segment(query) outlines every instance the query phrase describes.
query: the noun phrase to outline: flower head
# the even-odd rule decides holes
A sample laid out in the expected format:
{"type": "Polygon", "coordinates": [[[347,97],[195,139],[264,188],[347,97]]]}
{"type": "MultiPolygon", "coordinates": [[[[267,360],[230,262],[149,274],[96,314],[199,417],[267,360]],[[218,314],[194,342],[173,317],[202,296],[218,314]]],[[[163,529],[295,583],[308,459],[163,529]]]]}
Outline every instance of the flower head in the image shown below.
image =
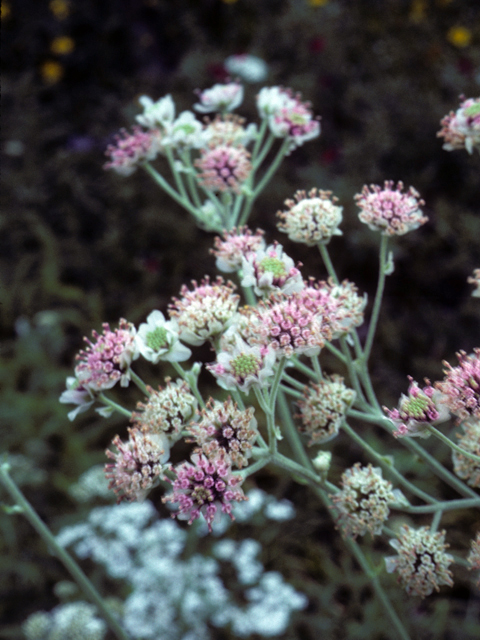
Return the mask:
{"type": "Polygon", "coordinates": [[[211,122],[205,117],[206,123],[203,132],[203,137],[208,146],[213,147],[224,145],[233,146],[242,146],[246,147],[249,143],[256,139],[258,133],[256,124],[251,123],[245,128],[245,119],[235,114],[217,114],[211,122]]]}
{"type": "Polygon", "coordinates": [[[262,347],[258,345],[248,345],[235,330],[232,344],[218,353],[216,362],[207,365],[207,369],[214,375],[220,387],[229,390],[238,389],[247,394],[252,387],[259,389],[268,387],[274,374],[274,365],[276,360],[275,351],[269,347],[262,347]]]}
{"type": "Polygon", "coordinates": [[[377,185],[364,186],[361,193],[354,196],[360,210],[359,219],[373,230],[378,230],[384,235],[390,236],[395,235],[402,235],[417,228],[427,222],[428,218],[421,213],[420,206],[426,203],[420,199],[417,191],[411,186],[406,193],[402,193],[404,184],[399,181],[395,190],[393,181],[385,181],[383,189],[377,185]]]}
{"type": "Polygon", "coordinates": [[[252,83],[264,81],[268,73],[268,66],[264,60],[256,56],[248,54],[238,54],[227,57],[224,63],[225,69],[234,77],[238,76],[244,81],[252,83]]]}
{"type": "Polygon", "coordinates": [[[116,137],[116,144],[112,144],[107,147],[105,154],[110,157],[110,161],[104,164],[104,169],[112,169],[124,176],[128,176],[132,174],[138,166],[145,162],[155,159],[158,153],[161,137],[159,131],[154,129],[147,132],[142,131],[139,127],[133,127],[131,135],[123,128],[116,137]]]}
{"type": "Polygon", "coordinates": [[[443,147],[446,150],[465,149],[472,155],[474,148],[480,149],[480,98],[462,99],[462,102],[456,112],[451,112],[441,120],[442,129],[437,134],[438,137],[443,137],[445,141],[443,147]]]}
{"type": "Polygon", "coordinates": [[[124,499],[131,501],[142,501],[148,492],[162,475],[165,469],[164,464],[169,459],[169,445],[166,436],[152,433],[147,434],[137,429],[129,429],[129,439],[125,444],[117,435],[112,442],[117,451],[106,450],[106,456],[114,462],[105,464],[105,477],[110,480],[109,488],[114,490],[118,497],[118,502],[124,499]]]}
{"type": "Polygon", "coordinates": [[[110,389],[120,380],[121,386],[129,386],[129,364],[139,356],[135,340],[136,331],[133,325],[121,318],[118,328],[112,331],[108,323],[103,323],[103,332],[100,336],[96,331],[92,331],[94,342],[84,338],[88,345],[86,349],[81,351],[76,357],[79,362],[75,368],[75,373],[79,383],[84,389],[88,388],[95,392],[110,389]]]}
{"type": "Polygon", "coordinates": [[[338,226],[342,220],[343,207],[337,205],[338,198],[332,197],[332,192],[313,189],[307,193],[303,191],[297,191],[294,195],[295,200],[287,199],[284,203],[290,210],[276,213],[283,220],[277,225],[281,232],[287,233],[291,241],[303,243],[310,247],[320,243],[327,244],[333,235],[343,235],[338,226]]]}
{"type": "Polygon", "coordinates": [[[301,145],[306,141],[314,138],[320,136],[320,125],[319,118],[314,118],[309,102],[302,102],[300,98],[300,94],[294,95],[292,91],[288,89],[281,89],[280,91],[270,93],[269,97],[259,95],[258,103],[260,111],[266,113],[270,112],[268,116],[268,121],[270,129],[274,136],[281,138],[286,138],[290,141],[289,149],[292,150],[301,145]]]}
{"type": "Polygon", "coordinates": [[[233,475],[228,459],[216,458],[208,459],[204,454],[193,454],[190,462],[184,462],[174,468],[175,477],[172,493],[163,498],[164,502],[178,503],[178,513],[176,514],[179,519],[188,519],[189,525],[203,513],[210,532],[212,529],[212,523],[220,513],[227,513],[233,521],[232,508],[232,502],[247,500],[240,486],[243,480],[240,475],[233,475]]]}
{"type": "Polygon", "coordinates": [[[464,420],[470,417],[480,418],[480,348],[476,348],[470,357],[464,351],[460,351],[457,355],[459,362],[459,366],[453,367],[447,362],[443,362],[446,367],[444,380],[435,384],[436,388],[440,390],[443,394],[442,401],[459,420],[464,420]]]}
{"type": "Polygon", "coordinates": [[[229,321],[236,311],[239,303],[239,296],[234,293],[236,287],[230,282],[224,284],[223,278],[219,277],[212,284],[207,276],[198,286],[197,281],[192,281],[194,291],[190,291],[184,284],[181,290],[182,299],[174,298],[169,307],[169,315],[177,321],[179,329],[180,338],[189,344],[199,346],[209,339],[215,338],[225,330],[229,321]]]}
{"type": "Polygon", "coordinates": [[[192,111],[184,111],[171,123],[165,124],[165,133],[161,140],[161,147],[171,146],[177,149],[196,149],[205,145],[205,137],[202,123],[197,120],[192,111]]]}
{"type": "Polygon", "coordinates": [[[179,342],[178,327],[175,321],[166,321],[164,315],[160,311],[156,310],[150,313],[147,319],[147,322],[140,325],[135,338],[139,353],[146,359],[156,365],[159,361],[178,362],[188,360],[192,351],[179,342]]]}
{"type": "Polygon", "coordinates": [[[473,272],[472,276],[470,276],[467,280],[468,283],[475,285],[475,290],[470,294],[474,297],[480,297],[480,269],[475,269],[473,272]]]}
{"type": "Polygon", "coordinates": [[[175,116],[175,104],[170,94],[154,102],[149,96],[142,96],[138,99],[144,110],[143,114],[136,117],[137,122],[148,129],[159,129],[163,132],[167,128],[173,123],[175,116]]]}
{"type": "MultiPolygon", "coordinates": [[[[452,459],[455,473],[459,477],[467,482],[467,484],[475,488],[480,487],[480,463],[468,456],[463,455],[457,451],[452,450],[452,459]]],[[[461,448],[474,455],[480,456],[480,420],[470,418],[462,424],[463,433],[458,434],[458,443],[461,448]]]]}
{"type": "Polygon", "coordinates": [[[441,585],[453,586],[452,574],[448,567],[453,561],[453,557],[444,551],[449,546],[445,542],[445,531],[439,532],[432,532],[429,527],[423,527],[416,529],[403,525],[400,537],[390,541],[390,545],[396,550],[398,555],[385,558],[387,573],[398,572],[398,580],[405,589],[408,595],[416,595],[422,598],[431,594],[434,590],[438,591],[441,585]]]}
{"type": "Polygon", "coordinates": [[[449,419],[449,412],[442,403],[442,394],[432,386],[428,380],[426,380],[426,386],[421,390],[418,383],[408,376],[410,383],[407,395],[402,394],[397,408],[390,410],[384,407],[387,416],[394,422],[396,429],[392,434],[397,437],[405,437],[405,436],[426,438],[430,436],[428,429],[428,425],[436,425],[449,419]]]}
{"type": "Polygon", "coordinates": [[[238,83],[234,82],[226,84],[215,84],[212,88],[197,92],[198,94],[199,102],[194,104],[194,108],[197,112],[204,113],[232,111],[238,107],[243,100],[244,88],[238,83]]]}
{"type": "Polygon", "coordinates": [[[312,383],[304,388],[304,398],[297,403],[300,411],[299,417],[302,421],[302,432],[306,433],[310,438],[309,446],[325,443],[337,436],[348,409],[355,399],[355,392],[344,385],[342,377],[334,374],[331,378],[327,378],[316,383],[312,383]]]}
{"type": "Polygon", "coordinates": [[[267,296],[273,293],[283,293],[287,295],[301,291],[304,286],[301,272],[294,265],[294,261],[284,253],[282,245],[276,243],[264,249],[259,249],[254,253],[250,253],[242,258],[242,264],[243,278],[240,284],[245,287],[253,286],[256,296],[267,296]]]}
{"type": "Polygon", "coordinates": [[[248,151],[241,145],[234,146],[224,144],[224,145],[209,147],[201,150],[201,156],[194,163],[199,171],[197,178],[204,187],[215,192],[229,192],[240,193],[242,185],[247,179],[251,173],[252,167],[249,159],[250,155],[248,151]]]}
{"type": "MultiPolygon", "coordinates": [[[[480,531],[478,531],[476,537],[471,543],[471,548],[467,558],[469,565],[470,570],[480,571],[480,531]]],[[[480,589],[480,576],[477,582],[477,585],[480,589]]]]}
{"type": "Polygon", "coordinates": [[[275,352],[278,359],[282,357],[290,358],[293,354],[310,356],[317,355],[331,335],[327,320],[320,313],[310,311],[303,303],[301,294],[296,293],[289,296],[273,296],[269,299],[261,302],[255,310],[256,316],[253,329],[247,341],[252,344],[259,344],[265,347],[271,347],[275,352]]]}
{"type": "Polygon", "coordinates": [[[368,531],[372,536],[382,532],[383,525],[389,516],[388,504],[404,500],[401,492],[392,489],[392,484],[388,481],[383,479],[381,469],[372,467],[369,463],[368,467],[361,467],[359,462],[347,470],[342,474],[342,490],[331,497],[334,507],[337,512],[339,525],[344,535],[355,538],[359,535],[365,535],[368,531]]]}
{"type": "Polygon", "coordinates": [[[131,422],[139,429],[147,433],[166,435],[170,443],[176,442],[181,436],[182,429],[186,427],[194,415],[197,408],[197,401],[195,397],[190,391],[188,384],[181,379],[174,382],[167,378],[165,388],[159,387],[157,391],[150,387],[147,388],[149,395],[146,402],[137,404],[137,411],[132,413],[131,422]]]}
{"type": "Polygon", "coordinates": [[[239,227],[223,233],[223,239],[218,236],[214,238],[214,248],[210,251],[216,258],[216,268],[226,273],[235,272],[240,270],[242,266],[242,259],[250,254],[265,248],[265,242],[263,238],[264,232],[258,228],[254,235],[251,230],[246,227],[239,227]]]}
{"type": "Polygon", "coordinates": [[[191,424],[188,429],[193,438],[191,441],[199,445],[203,454],[209,459],[224,459],[235,466],[241,468],[247,465],[251,450],[258,434],[257,429],[257,422],[254,416],[254,408],[250,407],[242,411],[237,406],[229,397],[223,404],[209,400],[205,409],[201,412],[199,422],[191,424]]]}

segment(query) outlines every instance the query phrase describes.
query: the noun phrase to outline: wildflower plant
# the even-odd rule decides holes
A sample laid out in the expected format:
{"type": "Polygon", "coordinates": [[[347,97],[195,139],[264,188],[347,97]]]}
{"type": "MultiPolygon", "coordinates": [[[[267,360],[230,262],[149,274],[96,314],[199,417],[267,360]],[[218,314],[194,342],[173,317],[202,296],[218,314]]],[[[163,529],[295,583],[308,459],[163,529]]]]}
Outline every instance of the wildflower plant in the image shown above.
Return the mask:
{"type": "MultiPolygon", "coordinates": [[[[456,564],[478,568],[478,535],[468,559],[462,552],[447,554],[449,531],[437,531],[446,512],[480,508],[479,483],[480,347],[469,355],[460,350],[456,368],[446,362],[445,379],[422,387],[410,377],[409,389],[394,409],[381,408],[368,369],[386,281],[394,266],[389,243],[429,222],[416,189],[388,179],[381,185],[364,186],[354,198],[359,209],[358,220],[380,236],[378,285],[371,306],[352,280],[340,280],[328,251],[342,236],[343,207],[331,192],[317,187],[295,193],[279,216],[278,228],[305,251],[317,248],[329,278],[325,281],[301,272],[302,267],[260,229],[254,232],[246,225],[254,203],[287,154],[320,135],[320,124],[309,103],[288,88],[262,87],[257,96],[258,123],[248,123],[234,112],[242,104],[244,89],[238,81],[198,91],[193,110],[178,114],[172,97],[139,99],[143,108],[131,135],[123,132],[108,150],[106,167],[125,177],[137,169],[145,170],[155,184],[193,216],[200,227],[218,234],[212,243],[217,268],[237,282],[207,276],[183,288],[164,311],[154,310],[138,328],[123,318],[115,330],[106,324],[78,355],[74,374],[60,400],[76,406],[68,418],[95,407],[105,417],[116,411],[125,418],[125,434],[116,436],[107,452],[106,475],[120,502],[143,502],[150,491],[161,486],[172,516],[192,524],[202,521],[213,534],[247,501],[246,480],[268,464],[309,487],[336,524],[344,544],[366,574],[397,638],[409,639],[409,632],[383,586],[392,571],[408,596],[423,598],[453,584],[456,564]],[[397,554],[386,558],[386,569],[372,566],[361,541],[365,534],[389,539],[397,554]],[[405,475],[399,453],[422,461],[437,486],[448,486],[448,498],[405,475]],[[178,374],[177,381],[167,377],[165,388],[144,382],[135,371],[135,362],[142,358],[161,369],[163,361],[178,374]],[[361,459],[348,467],[324,445],[341,435],[361,459]],[[444,464],[418,441],[418,436],[440,442],[451,449],[454,461],[444,464]],[[118,400],[122,387],[137,385],[140,396],[136,410],[118,400]],[[199,373],[203,368],[220,387],[218,395],[204,394],[199,373]],[[207,343],[213,354],[208,363],[199,362],[197,348],[207,343]],[[452,418],[461,431],[457,442],[450,438],[445,426],[452,418]],[[400,522],[400,535],[388,524],[392,512],[400,522]],[[393,455],[385,455],[379,442],[387,442],[393,455]],[[371,440],[367,430],[374,429],[383,437],[371,440]],[[330,371],[335,361],[340,371],[330,371]]],[[[478,147],[479,99],[469,99],[441,122],[446,150],[478,147]]],[[[39,525],[3,466],[1,480],[35,524],[39,525]]],[[[94,599],[113,631],[124,640],[129,637],[106,610],[97,594],[94,599]]],[[[60,556],[81,583],[68,554],[60,556]]],[[[478,289],[478,268],[469,280],[478,289]]],[[[274,578],[263,588],[275,592],[274,578]]],[[[145,606],[145,602],[128,603],[131,608],[145,606]]],[[[259,594],[252,589],[249,597],[253,603],[259,594]]],[[[218,558],[231,553],[218,548],[218,558]]],[[[156,616],[161,613],[148,595],[156,616]]]]}

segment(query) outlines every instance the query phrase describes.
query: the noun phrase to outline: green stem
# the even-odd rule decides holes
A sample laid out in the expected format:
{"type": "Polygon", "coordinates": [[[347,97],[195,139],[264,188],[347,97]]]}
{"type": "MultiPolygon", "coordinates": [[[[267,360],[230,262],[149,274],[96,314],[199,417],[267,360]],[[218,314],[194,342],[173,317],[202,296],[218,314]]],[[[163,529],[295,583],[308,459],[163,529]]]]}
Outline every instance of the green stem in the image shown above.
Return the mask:
{"type": "Polygon", "coordinates": [[[180,205],[196,217],[198,211],[192,206],[190,202],[186,200],[176,191],[171,186],[148,162],[142,165],[145,170],[164,191],[174,200],[180,205]]]}
{"type": "Polygon", "coordinates": [[[258,155],[256,159],[252,163],[255,172],[262,163],[265,158],[272,147],[275,140],[275,136],[271,132],[266,141],[258,155]]]}
{"type": "Polygon", "coordinates": [[[102,393],[98,394],[98,399],[104,404],[111,407],[120,414],[129,418],[131,417],[132,413],[117,403],[107,397],[102,393]]]}
{"type": "Polygon", "coordinates": [[[280,388],[280,389],[288,395],[296,399],[300,399],[304,398],[304,394],[299,391],[292,389],[288,387],[281,383],[280,388]]]}
{"type": "Polygon", "coordinates": [[[202,204],[198,191],[197,184],[194,178],[195,172],[191,161],[190,152],[190,148],[182,152],[182,159],[184,163],[188,170],[186,176],[187,174],[187,184],[192,198],[197,208],[201,208],[202,204]]]}
{"type": "Polygon", "coordinates": [[[189,198],[182,178],[175,166],[175,161],[171,149],[168,145],[165,150],[167,159],[172,173],[173,174],[176,186],[182,197],[186,202],[189,202],[189,198]]]}
{"type": "Polygon", "coordinates": [[[480,462],[480,457],[474,454],[467,451],[461,447],[457,445],[451,440],[432,425],[427,425],[427,430],[431,432],[432,434],[443,442],[451,449],[466,457],[470,458],[476,462],[480,462]]]}
{"type": "Polygon", "coordinates": [[[129,369],[130,378],[139,389],[147,396],[149,396],[149,394],[147,386],[139,376],[131,369],[129,369]]]}
{"type": "Polygon", "coordinates": [[[273,161],[269,168],[266,172],[263,177],[254,189],[252,198],[254,201],[263,190],[273,176],[288,151],[289,143],[288,139],[285,139],[282,144],[273,161]]]}
{"type": "Polygon", "coordinates": [[[302,391],[304,390],[306,385],[291,376],[284,371],[283,374],[282,380],[302,391]]]}
{"type": "Polygon", "coordinates": [[[255,163],[258,154],[266,133],[268,126],[268,122],[267,118],[264,118],[260,126],[253,150],[252,149],[251,160],[252,164],[255,163]]]}
{"type": "Polygon", "coordinates": [[[368,362],[372,347],[379,315],[385,283],[386,275],[385,271],[388,243],[388,235],[382,235],[381,239],[379,261],[379,270],[377,290],[376,293],[366,340],[363,357],[365,363],[368,362]]]}
{"type": "Polygon", "coordinates": [[[330,257],[328,250],[327,245],[323,243],[319,243],[318,248],[324,263],[326,269],[329,276],[333,280],[335,284],[339,285],[339,280],[336,274],[336,272],[330,257]]]}
{"type": "Polygon", "coordinates": [[[58,544],[56,539],[37,514],[15,483],[8,474],[9,466],[8,462],[0,465],[0,481],[15,502],[21,509],[23,514],[73,577],[88,599],[92,601],[98,608],[101,614],[116,637],[120,640],[131,640],[119,624],[112,614],[99,593],[74,560],[66,550],[58,544]]]}
{"type": "Polygon", "coordinates": [[[199,391],[196,379],[195,379],[193,374],[186,371],[183,368],[178,362],[172,362],[170,363],[181,377],[186,381],[195,397],[199,403],[200,407],[205,408],[205,403],[199,391]]]}
{"type": "Polygon", "coordinates": [[[234,475],[240,476],[244,479],[251,475],[255,473],[268,464],[272,461],[272,457],[268,451],[260,458],[255,462],[251,464],[246,468],[234,473],[234,475]]]}
{"type": "Polygon", "coordinates": [[[325,344],[325,348],[326,348],[338,359],[344,364],[347,364],[347,359],[341,351],[335,347],[330,342],[326,342],[325,344]]]}
{"type": "Polygon", "coordinates": [[[290,363],[293,364],[296,369],[308,377],[317,382],[317,376],[315,372],[306,365],[299,360],[297,356],[294,355],[290,360],[290,363]]]}
{"type": "Polygon", "coordinates": [[[434,513],[438,511],[444,511],[465,509],[475,507],[480,507],[480,496],[476,498],[445,501],[437,501],[434,503],[426,505],[408,506],[389,504],[391,508],[413,514],[421,514],[434,513]]]}

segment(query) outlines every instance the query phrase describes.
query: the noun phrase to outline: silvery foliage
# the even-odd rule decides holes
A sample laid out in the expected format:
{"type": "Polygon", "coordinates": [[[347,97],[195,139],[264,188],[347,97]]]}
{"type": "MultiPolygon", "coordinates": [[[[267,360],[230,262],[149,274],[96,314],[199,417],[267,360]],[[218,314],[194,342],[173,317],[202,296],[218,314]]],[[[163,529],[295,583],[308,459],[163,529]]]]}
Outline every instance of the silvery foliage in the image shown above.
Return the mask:
{"type": "MultiPolygon", "coordinates": [[[[156,640],[161,637],[167,637],[171,640],[206,640],[210,638],[208,623],[218,627],[230,626],[235,636],[246,637],[256,633],[268,637],[276,636],[284,632],[289,622],[292,611],[304,608],[307,602],[305,596],[295,591],[278,572],[266,572],[258,557],[262,546],[251,538],[241,541],[219,539],[213,543],[213,558],[196,553],[186,558],[182,556],[187,540],[187,532],[171,519],[159,520],[155,509],[149,501],[141,502],[94,508],[85,522],[63,528],[56,539],[63,546],[71,546],[79,558],[89,558],[104,567],[109,576],[126,581],[132,590],[124,603],[123,624],[132,638],[140,640],[156,640]],[[244,589],[242,606],[236,603],[221,579],[221,567],[225,562],[234,567],[238,582],[244,589]]],[[[235,505],[234,513],[238,522],[251,521],[261,523],[267,519],[281,521],[291,519],[296,513],[288,500],[278,501],[259,490],[251,490],[248,501],[235,505]]],[[[214,528],[214,535],[219,538],[230,527],[230,519],[224,518],[214,528]]],[[[208,528],[201,525],[194,530],[198,536],[205,536],[208,528]]]]}

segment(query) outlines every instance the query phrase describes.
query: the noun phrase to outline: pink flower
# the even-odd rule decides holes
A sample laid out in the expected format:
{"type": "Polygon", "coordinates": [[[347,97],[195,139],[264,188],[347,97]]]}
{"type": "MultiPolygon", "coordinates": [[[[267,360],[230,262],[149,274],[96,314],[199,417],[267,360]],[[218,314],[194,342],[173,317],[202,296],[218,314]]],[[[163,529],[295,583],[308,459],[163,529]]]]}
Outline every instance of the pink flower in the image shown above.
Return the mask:
{"type": "Polygon", "coordinates": [[[446,150],[465,149],[472,155],[474,148],[480,149],[480,98],[462,99],[462,102],[456,112],[451,112],[441,120],[442,129],[437,133],[437,137],[443,137],[445,141],[443,147],[446,150]]]}
{"type": "Polygon", "coordinates": [[[75,373],[81,387],[90,389],[94,391],[100,391],[112,388],[120,380],[121,386],[128,386],[130,377],[128,369],[132,361],[139,356],[135,340],[136,331],[133,325],[121,318],[118,329],[112,331],[108,323],[103,323],[103,332],[100,336],[96,331],[92,331],[94,342],[84,338],[88,345],[87,349],[80,351],[76,358],[79,362],[75,369],[75,373]]]}
{"type": "Polygon", "coordinates": [[[470,417],[480,418],[480,348],[476,348],[473,355],[469,356],[462,350],[457,355],[459,362],[459,366],[453,367],[447,362],[443,363],[448,368],[444,371],[446,375],[442,382],[437,382],[435,386],[444,394],[442,401],[459,420],[464,420],[470,417]]]}
{"type": "Polygon", "coordinates": [[[252,286],[257,296],[266,296],[272,293],[283,293],[287,295],[301,291],[304,286],[303,279],[300,270],[294,266],[294,261],[284,253],[282,245],[276,243],[264,249],[259,249],[254,253],[250,253],[242,258],[242,265],[243,277],[240,285],[247,287],[252,286]]]}
{"type": "Polygon", "coordinates": [[[243,86],[236,82],[225,84],[215,84],[212,88],[201,91],[197,91],[199,102],[192,107],[198,112],[203,113],[232,111],[238,107],[243,100],[244,91],[243,86]]]}
{"type": "Polygon", "coordinates": [[[132,174],[140,164],[155,159],[159,150],[161,134],[157,129],[153,129],[147,132],[142,131],[141,127],[133,126],[133,134],[130,134],[123,128],[116,137],[116,144],[107,146],[106,155],[112,159],[104,165],[104,169],[112,169],[124,176],[128,176],[132,174]]]}
{"type": "Polygon", "coordinates": [[[403,183],[399,181],[395,190],[393,181],[385,181],[383,189],[377,185],[364,186],[361,193],[356,195],[355,199],[361,211],[358,218],[373,230],[378,230],[384,235],[390,236],[395,235],[402,235],[417,228],[427,222],[428,218],[423,215],[419,207],[426,203],[419,198],[418,192],[411,186],[406,193],[402,193],[403,183]]]}
{"type": "Polygon", "coordinates": [[[109,488],[114,490],[118,497],[118,503],[124,499],[131,501],[140,501],[144,499],[147,493],[155,484],[158,479],[164,474],[164,463],[169,459],[169,446],[166,436],[157,434],[143,432],[137,428],[129,429],[129,438],[126,443],[122,442],[118,435],[111,441],[117,451],[106,450],[107,457],[115,462],[105,464],[105,475],[110,481],[109,488]]]}
{"type": "Polygon", "coordinates": [[[249,158],[250,154],[243,146],[239,145],[235,146],[225,144],[217,146],[211,146],[201,150],[201,156],[193,163],[200,170],[197,176],[202,186],[215,192],[229,192],[240,193],[242,185],[250,175],[252,168],[249,158]]]}
{"type": "Polygon", "coordinates": [[[242,258],[245,257],[265,247],[265,242],[263,238],[264,232],[258,228],[254,235],[253,232],[246,227],[235,228],[230,231],[225,231],[223,235],[223,239],[218,236],[214,239],[214,248],[210,251],[216,258],[216,267],[221,271],[228,273],[240,270],[242,265],[242,258]]]}
{"type": "Polygon", "coordinates": [[[426,380],[427,385],[422,389],[419,388],[418,383],[409,376],[410,383],[407,396],[403,394],[400,399],[398,408],[390,410],[384,406],[384,409],[388,417],[393,421],[397,428],[392,434],[397,437],[406,437],[404,436],[428,438],[430,434],[427,428],[429,424],[434,425],[448,420],[449,416],[448,410],[442,405],[443,397],[441,393],[430,385],[430,381],[426,380]]]}
{"type": "Polygon", "coordinates": [[[203,513],[210,532],[212,529],[212,523],[220,513],[227,513],[233,521],[232,508],[232,502],[245,500],[247,499],[239,486],[243,480],[241,476],[232,474],[231,467],[227,460],[220,458],[209,459],[202,454],[192,454],[191,462],[184,462],[178,465],[174,470],[176,477],[173,483],[173,492],[163,498],[164,502],[178,503],[178,513],[176,514],[179,519],[188,519],[189,525],[203,513]]]}

